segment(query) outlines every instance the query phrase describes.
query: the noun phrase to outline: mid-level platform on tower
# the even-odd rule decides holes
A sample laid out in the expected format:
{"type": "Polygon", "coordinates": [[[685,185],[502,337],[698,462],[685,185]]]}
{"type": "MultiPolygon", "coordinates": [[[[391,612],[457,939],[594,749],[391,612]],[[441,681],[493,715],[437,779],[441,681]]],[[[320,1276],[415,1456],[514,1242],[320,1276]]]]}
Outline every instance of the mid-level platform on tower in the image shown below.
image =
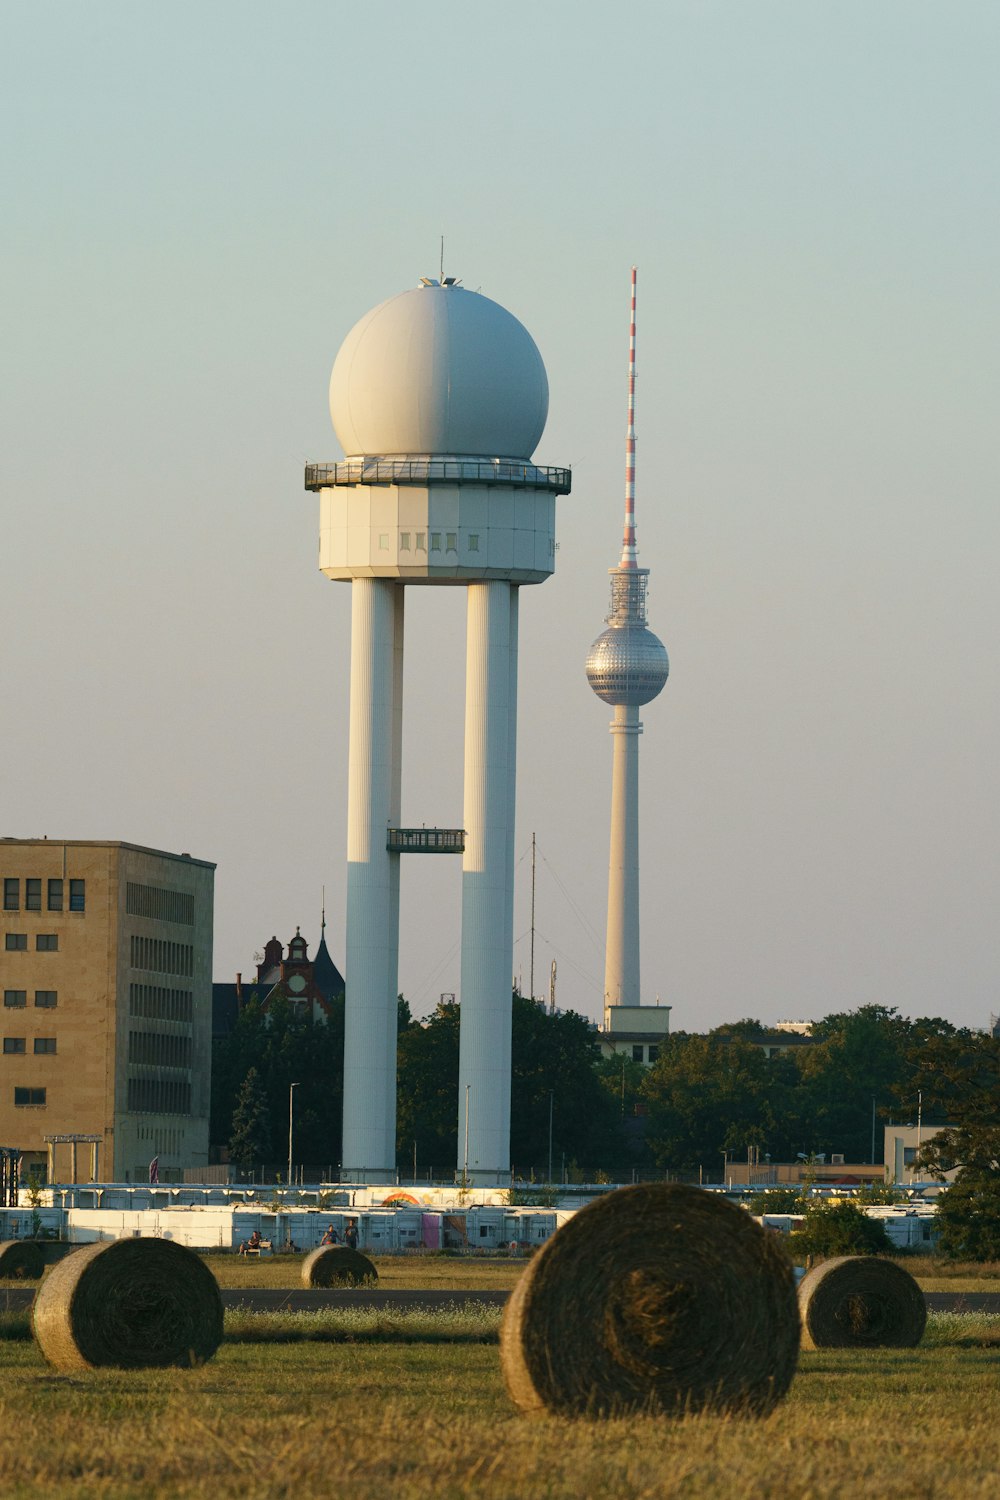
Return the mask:
{"type": "Polygon", "coordinates": [[[465,829],[422,828],[388,828],[387,833],[386,851],[394,853],[463,854],[465,847],[465,829]]]}

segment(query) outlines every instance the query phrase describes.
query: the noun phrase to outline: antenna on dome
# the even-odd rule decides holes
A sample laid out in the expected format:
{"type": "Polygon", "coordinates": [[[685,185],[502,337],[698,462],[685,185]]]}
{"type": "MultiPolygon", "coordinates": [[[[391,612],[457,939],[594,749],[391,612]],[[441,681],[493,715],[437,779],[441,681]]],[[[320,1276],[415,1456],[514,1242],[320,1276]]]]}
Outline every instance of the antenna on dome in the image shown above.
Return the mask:
{"type": "Polygon", "coordinates": [[[626,442],[625,505],[623,544],[620,567],[634,569],[637,565],[637,552],[635,534],[635,427],[634,423],[635,405],[636,351],[636,288],[637,270],[634,264],[631,269],[631,287],[628,384],[628,408],[626,442]]]}
{"type": "Polygon", "coordinates": [[[325,915],[325,885],[321,887],[322,893],[321,902],[322,900],[321,911],[321,941],[325,936],[325,928],[326,924],[325,915]]]}
{"type": "Polygon", "coordinates": [[[440,263],[440,279],[443,285],[444,279],[444,236],[442,233],[441,238],[440,263]]]}

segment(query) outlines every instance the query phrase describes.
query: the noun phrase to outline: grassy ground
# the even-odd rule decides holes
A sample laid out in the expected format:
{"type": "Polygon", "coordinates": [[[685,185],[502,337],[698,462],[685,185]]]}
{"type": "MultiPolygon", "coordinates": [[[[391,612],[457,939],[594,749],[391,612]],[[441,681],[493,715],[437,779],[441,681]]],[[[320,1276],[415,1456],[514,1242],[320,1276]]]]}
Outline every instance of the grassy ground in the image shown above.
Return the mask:
{"type": "Polygon", "coordinates": [[[566,1500],[599,1495],[631,1500],[678,1496],[701,1500],[780,1496],[785,1500],[899,1500],[994,1500],[1000,1468],[1000,1427],[995,1418],[1000,1344],[994,1344],[996,1319],[933,1319],[927,1344],[916,1351],[805,1354],[788,1400],[764,1422],[704,1417],[673,1422],[645,1418],[596,1425],[520,1417],[503,1392],[496,1345],[465,1342],[301,1342],[265,1344],[242,1338],[236,1325],[216,1359],[199,1370],[59,1376],[49,1371],[29,1341],[0,1342],[0,1494],[15,1497],[189,1497],[194,1500],[265,1496],[304,1500],[336,1494],[403,1500],[444,1500],[475,1495],[480,1500],[566,1500]]]}
{"type": "MultiPolygon", "coordinates": [[[[378,1271],[380,1288],[478,1291],[500,1291],[512,1288],[527,1262],[523,1259],[407,1255],[371,1257],[378,1271]]],[[[913,1275],[924,1291],[979,1292],[1000,1292],[1000,1262],[981,1265],[945,1262],[933,1257],[914,1256],[901,1259],[897,1262],[913,1275]]],[[[233,1253],[208,1255],[204,1258],[223,1288],[300,1286],[301,1256],[280,1255],[247,1261],[233,1253]]]]}

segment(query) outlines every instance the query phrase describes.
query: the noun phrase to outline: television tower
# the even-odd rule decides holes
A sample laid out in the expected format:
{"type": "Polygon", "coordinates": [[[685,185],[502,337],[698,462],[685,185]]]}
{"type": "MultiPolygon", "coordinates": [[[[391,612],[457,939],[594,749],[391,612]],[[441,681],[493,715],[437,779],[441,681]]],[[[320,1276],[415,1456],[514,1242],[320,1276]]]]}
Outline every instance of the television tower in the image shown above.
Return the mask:
{"type": "Polygon", "coordinates": [[[638,709],[659,695],[668,678],[669,666],[666,648],[646,625],[646,594],[649,569],[638,567],[635,520],[635,430],[636,268],[631,267],[631,289],[623,551],[617,568],[610,569],[611,599],[606,630],[594,641],[586,661],[587,679],[597,696],[614,708],[611,828],[604,998],[606,1024],[609,1005],[640,1006],[638,736],[643,732],[638,709]]]}
{"type": "MultiPolygon", "coordinates": [[[[544,582],[555,566],[555,497],[571,490],[568,469],[539,467],[530,460],[546,423],[549,387],[540,353],[524,326],[500,305],[442,276],[389,299],[367,313],[347,335],[336,357],[330,383],[330,412],[346,461],[306,466],[306,487],[320,494],[320,569],[331,579],[350,582],[352,592],[344,1105],[342,1176],[345,1181],[394,1182],[400,857],[414,853],[462,855],[461,1026],[458,1100],[459,1171],[471,1185],[509,1182],[514,813],[519,585],[544,582]],[[467,655],[465,685],[464,829],[437,829],[420,813],[403,827],[401,810],[404,589],[418,585],[463,589],[467,603],[467,655]]],[[[460,684],[441,682],[440,692],[460,691],[460,684]]]]}

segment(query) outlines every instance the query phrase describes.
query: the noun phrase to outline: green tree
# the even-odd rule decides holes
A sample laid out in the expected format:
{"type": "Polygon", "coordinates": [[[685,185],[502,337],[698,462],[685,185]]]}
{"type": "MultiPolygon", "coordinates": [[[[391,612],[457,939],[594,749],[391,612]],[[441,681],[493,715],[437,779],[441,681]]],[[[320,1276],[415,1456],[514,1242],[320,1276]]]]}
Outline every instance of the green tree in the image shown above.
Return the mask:
{"type": "Polygon", "coordinates": [[[793,1187],[773,1187],[754,1194],[749,1203],[750,1212],[758,1216],[768,1214],[798,1214],[804,1212],[805,1202],[800,1189],[793,1187]]]}
{"type": "Polygon", "coordinates": [[[810,1202],[807,1207],[803,1227],[791,1235],[789,1248],[792,1252],[808,1256],[878,1255],[892,1253],[893,1246],[881,1221],[871,1217],[853,1201],[846,1200],[839,1202],[810,1202]]]}
{"type": "Polygon", "coordinates": [[[951,1123],[923,1144],[916,1165],[939,1178],[958,1167],[954,1182],[938,1197],[939,1252],[951,1259],[984,1260],[1000,1259],[1000,1037],[955,1030],[926,1038],[916,1058],[913,1082],[930,1101],[930,1109],[951,1123]]]}
{"type": "MultiPolygon", "coordinates": [[[[564,1158],[597,1167],[609,1158],[620,1159],[619,1119],[613,1101],[598,1077],[599,1047],[589,1021],[573,1012],[551,1016],[533,1000],[514,991],[512,998],[511,1072],[511,1161],[517,1172],[541,1174],[547,1171],[551,1101],[553,1163],[557,1168],[564,1158]]],[[[460,1154],[459,1127],[463,1103],[458,1096],[460,1005],[443,1001],[425,1021],[409,1025],[399,1034],[398,1055],[397,1149],[401,1163],[411,1163],[415,1141],[418,1161],[450,1176],[460,1154]]],[[[470,1109],[476,1109],[476,1100],[470,1097],[470,1109]]]]}
{"type": "Polygon", "coordinates": [[[457,1157],[458,1086],[460,1010],[455,1002],[440,1001],[433,1013],[422,1022],[412,1022],[399,1033],[397,1049],[397,1155],[400,1162],[411,1162],[415,1142],[419,1170],[433,1167],[436,1175],[451,1176],[457,1157]]]}
{"type": "MultiPolygon", "coordinates": [[[[909,1071],[908,1055],[911,1042],[911,1023],[898,1015],[895,1009],[871,1003],[853,1012],[833,1013],[814,1025],[815,1046],[800,1049],[798,1061],[801,1084],[799,1107],[801,1134],[797,1150],[815,1153],[843,1153],[848,1161],[867,1161],[871,1152],[873,1100],[884,1104],[897,1095],[909,1071]]],[[[875,1159],[881,1156],[880,1143],[876,1135],[875,1159]]]]}
{"type": "Polygon", "coordinates": [[[343,1067],[343,997],[333,1001],[328,1021],[319,1021],[299,1012],[280,996],[273,998],[265,1012],[256,993],[252,993],[238,1016],[233,1032],[213,1049],[211,1140],[219,1146],[229,1141],[240,1090],[251,1067],[257,1071],[266,1097],[269,1133],[275,1156],[284,1156],[280,1144],[287,1141],[290,1084],[297,1083],[294,1104],[294,1140],[296,1161],[335,1168],[340,1159],[343,1067]]]}
{"type": "Polygon", "coordinates": [[[692,1171],[704,1166],[711,1172],[724,1151],[744,1154],[749,1147],[780,1160],[789,1150],[789,1104],[798,1081],[794,1061],[782,1053],[768,1058],[762,1048],[725,1027],[706,1035],[673,1034],[661,1047],[660,1056],[643,1081],[642,1090],[648,1109],[647,1138],[656,1161],[661,1167],[692,1171]]]}
{"type": "Polygon", "coordinates": [[[258,1167],[268,1159],[271,1151],[271,1138],[267,1094],[262,1080],[256,1069],[251,1066],[244,1080],[233,1117],[229,1147],[231,1160],[238,1166],[249,1171],[258,1167]]]}

